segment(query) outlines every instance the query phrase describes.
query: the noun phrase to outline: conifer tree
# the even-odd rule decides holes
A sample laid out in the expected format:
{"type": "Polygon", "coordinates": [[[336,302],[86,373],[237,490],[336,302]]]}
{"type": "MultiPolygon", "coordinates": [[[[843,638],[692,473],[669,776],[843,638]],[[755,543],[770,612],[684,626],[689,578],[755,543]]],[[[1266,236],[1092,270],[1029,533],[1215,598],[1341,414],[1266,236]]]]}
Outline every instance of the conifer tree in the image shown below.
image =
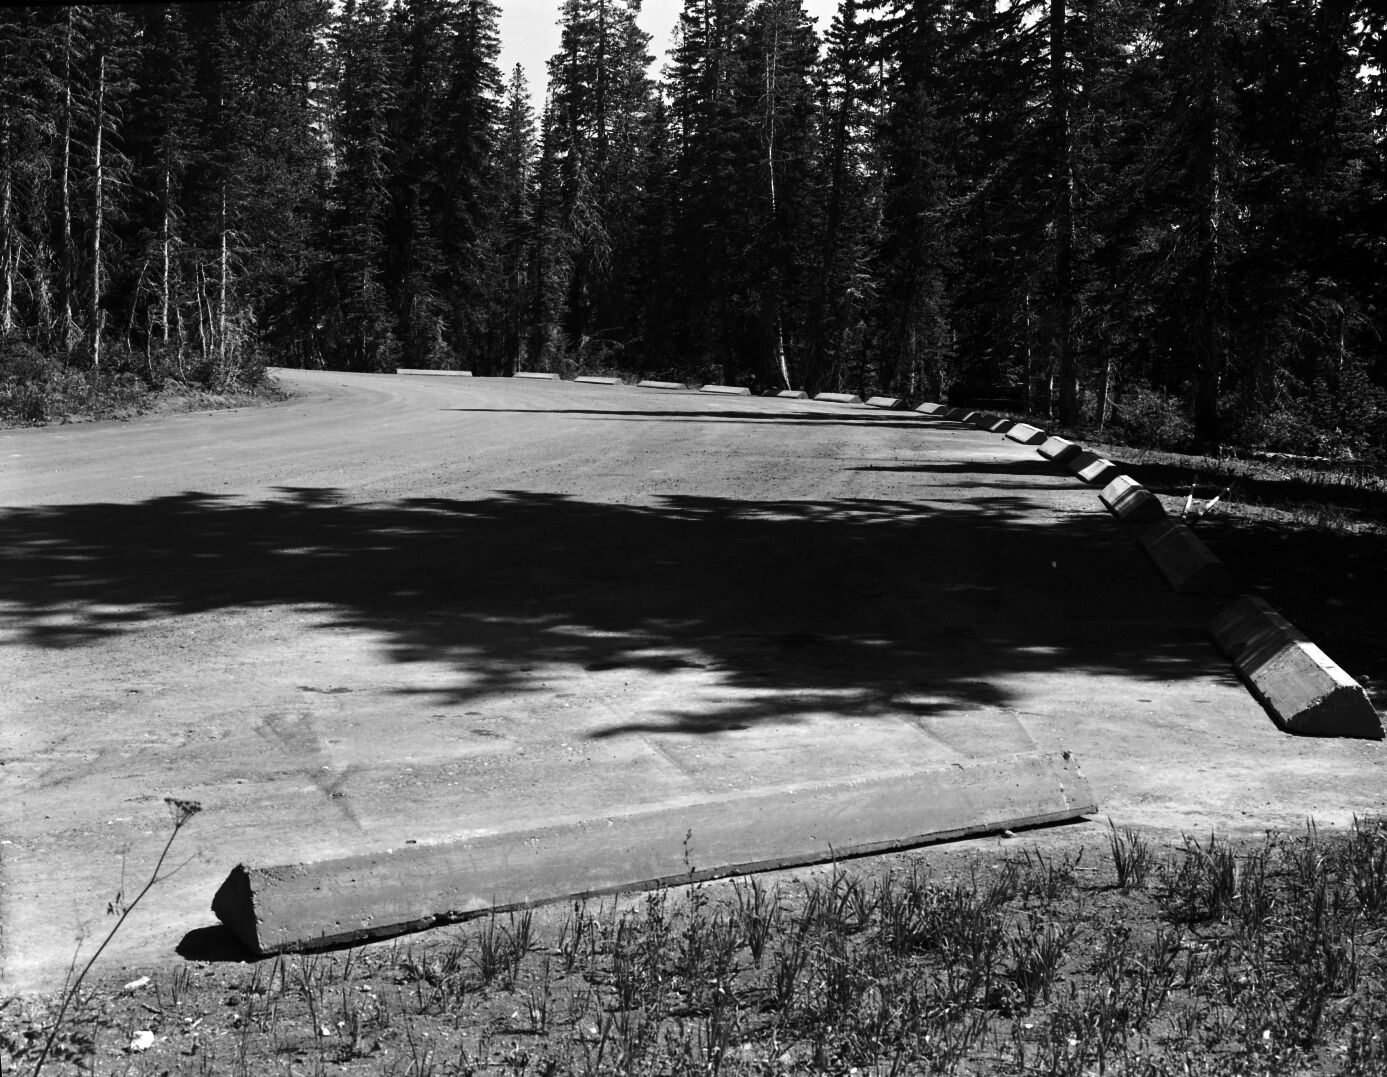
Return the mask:
{"type": "Polygon", "coordinates": [[[500,353],[501,373],[513,373],[521,356],[525,340],[526,318],[532,306],[531,266],[528,254],[534,223],[533,187],[536,164],[535,124],[528,83],[521,65],[516,64],[506,90],[496,157],[497,197],[499,208],[497,254],[497,270],[503,289],[496,332],[500,353]]]}
{"type": "Polygon", "coordinates": [[[385,249],[381,272],[401,349],[400,363],[414,368],[453,367],[456,354],[449,330],[450,308],[443,248],[448,197],[442,157],[449,152],[450,131],[447,112],[459,12],[453,0],[407,0],[393,9],[389,31],[399,51],[396,93],[389,113],[389,204],[383,231],[385,249]]]}
{"type": "Polygon", "coordinates": [[[876,168],[870,136],[879,92],[871,61],[870,25],[859,17],[858,0],[842,0],[825,40],[824,102],[818,170],[821,207],[817,249],[813,255],[802,384],[812,394],[837,383],[836,372],[847,357],[847,333],[872,302],[867,260],[876,243],[877,203],[874,180],[876,168]]]}
{"type": "Polygon", "coordinates": [[[452,345],[463,356],[484,358],[487,370],[498,367],[501,358],[490,328],[501,316],[502,291],[496,279],[498,245],[502,242],[501,207],[496,186],[496,148],[499,135],[501,78],[495,62],[500,52],[496,29],[498,14],[494,0],[465,0],[458,9],[438,157],[444,198],[440,223],[445,267],[445,292],[451,312],[452,345]]]}
{"type": "Polygon", "coordinates": [[[883,173],[882,233],[876,267],[878,306],[874,313],[877,367],[874,377],[880,390],[905,394],[942,394],[955,376],[949,283],[955,267],[953,222],[949,215],[954,176],[948,150],[951,141],[950,116],[944,107],[946,26],[938,6],[918,0],[887,7],[882,23],[882,38],[889,69],[884,116],[879,134],[883,173]]]}
{"type": "Polygon", "coordinates": [[[689,286],[679,259],[676,229],[678,216],[676,135],[673,129],[664,86],[657,95],[649,126],[644,185],[636,222],[629,302],[633,312],[632,340],[637,350],[633,368],[642,373],[672,374],[687,361],[685,292],[689,286]]]}
{"type": "Polygon", "coordinates": [[[346,0],[335,28],[335,46],[339,68],[335,141],[338,164],[333,186],[334,212],[329,244],[336,264],[340,314],[340,347],[346,368],[373,371],[394,369],[400,354],[384,280],[386,242],[384,232],[390,209],[391,150],[388,124],[397,89],[396,71],[384,0],[346,0]]]}
{"type": "Polygon", "coordinates": [[[531,288],[526,358],[540,369],[551,369],[566,354],[567,346],[563,328],[564,298],[568,294],[571,260],[572,236],[565,213],[565,196],[559,149],[562,140],[558,132],[559,122],[551,97],[546,103],[540,123],[539,150],[532,195],[533,224],[528,253],[529,274],[531,288]]]}
{"type": "Polygon", "coordinates": [[[635,22],[640,0],[566,0],[563,10],[561,50],[549,62],[550,83],[548,149],[557,165],[568,250],[568,292],[565,300],[564,333],[579,358],[608,353],[632,334],[632,315],[623,299],[629,292],[620,275],[629,271],[653,98],[647,71],[649,37],[635,22]]]}
{"type": "Polygon", "coordinates": [[[736,88],[741,80],[747,12],[747,0],[684,0],[670,72],[670,115],[675,138],[676,243],[683,281],[684,339],[693,354],[691,358],[715,371],[718,380],[735,381],[737,364],[736,289],[740,248],[739,220],[726,193],[742,186],[747,124],[739,110],[736,88]]]}
{"type": "Polygon", "coordinates": [[[738,293],[748,321],[748,333],[739,364],[757,385],[791,387],[789,350],[795,352],[797,369],[805,330],[808,280],[805,270],[814,245],[811,238],[816,229],[815,170],[818,121],[817,38],[800,0],[761,0],[748,15],[737,96],[743,128],[741,182],[729,195],[741,203],[743,250],[738,293]]]}

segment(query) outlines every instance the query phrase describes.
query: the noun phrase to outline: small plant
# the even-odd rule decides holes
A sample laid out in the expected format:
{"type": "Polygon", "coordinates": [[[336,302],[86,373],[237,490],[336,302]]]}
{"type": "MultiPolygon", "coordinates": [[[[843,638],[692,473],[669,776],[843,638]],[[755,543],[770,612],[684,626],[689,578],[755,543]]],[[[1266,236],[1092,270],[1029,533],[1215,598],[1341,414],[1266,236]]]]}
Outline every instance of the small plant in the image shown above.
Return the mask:
{"type": "Polygon", "coordinates": [[[1250,852],[1245,856],[1237,877],[1234,904],[1239,927],[1245,937],[1254,938],[1260,936],[1272,914],[1273,894],[1268,885],[1267,872],[1270,850],[1265,846],[1260,850],[1250,852]]]}
{"type": "Polygon", "coordinates": [[[926,912],[928,905],[930,888],[925,874],[918,864],[914,864],[904,878],[889,873],[880,883],[878,889],[878,932],[884,945],[893,952],[901,953],[927,949],[937,943],[926,912]]]}
{"type": "Polygon", "coordinates": [[[1154,862],[1153,853],[1145,839],[1136,831],[1130,828],[1118,829],[1109,817],[1109,845],[1113,858],[1120,889],[1143,889],[1154,862]]]}
{"type": "Polygon", "coordinates": [[[979,907],[995,910],[1000,908],[1015,898],[1021,889],[1021,882],[1016,864],[1008,861],[995,871],[980,885],[977,874],[978,866],[976,862],[972,865],[971,874],[972,888],[979,897],[979,907]]]}
{"type": "Polygon", "coordinates": [[[1237,898],[1238,870],[1236,855],[1230,846],[1211,833],[1207,845],[1201,845],[1197,839],[1185,834],[1180,864],[1165,880],[1165,899],[1167,907],[1175,918],[1189,922],[1203,922],[1217,920],[1234,907],[1237,898]]]}
{"type": "Polygon", "coordinates": [[[772,977],[772,999],[775,1008],[783,1014],[789,1013],[796,1002],[802,975],[808,963],[810,953],[806,932],[800,928],[783,935],[773,950],[772,977]]]}
{"type": "Polygon", "coordinates": [[[118,897],[116,903],[118,914],[117,921],[75,978],[64,990],[59,1008],[52,1027],[33,1069],[33,1077],[38,1077],[57,1037],[70,1004],[75,1000],[83,982],[95,963],[136,908],[153,887],[165,877],[160,872],[174,842],[184,826],[203,809],[199,802],[167,797],[163,800],[170,810],[172,821],[172,829],[150,875],[142,888],[128,904],[118,897]]]}
{"type": "Polygon", "coordinates": [[[1100,983],[1109,991],[1118,991],[1132,972],[1133,959],[1133,945],[1131,929],[1124,925],[1118,925],[1103,936],[1093,963],[1093,971],[1098,974],[1100,983]]]}
{"type": "Polygon", "coordinates": [[[466,975],[467,937],[458,935],[451,944],[415,955],[412,949],[396,962],[397,982],[414,984],[415,1011],[421,1014],[432,1012],[442,1013],[461,1008],[469,996],[469,985],[466,975]]]}
{"type": "Polygon", "coordinates": [[[753,875],[745,885],[738,880],[733,880],[733,890],[737,904],[736,918],[742,937],[750,953],[753,966],[759,968],[762,962],[766,944],[778,926],[781,913],[779,889],[775,886],[769,890],[753,875]]]}
{"type": "Polygon", "coordinates": [[[570,914],[561,927],[557,950],[562,959],[565,972],[572,972],[585,947],[592,945],[592,921],[587,912],[586,900],[574,902],[570,914]]]}
{"type": "MultiPolygon", "coordinates": [[[[1026,868],[1025,876],[1018,882],[1018,888],[1028,896],[1033,896],[1046,905],[1063,897],[1073,890],[1076,880],[1075,870],[1082,857],[1082,850],[1072,862],[1067,854],[1057,859],[1053,855],[1047,859],[1042,852],[1026,850],[1023,855],[1026,868]]],[[[1004,900],[996,901],[997,905],[1005,904],[1009,894],[1004,900]]]]}
{"type": "Polygon", "coordinates": [[[1025,920],[1007,941],[1011,959],[1007,974],[1008,979],[1019,993],[1021,1009],[1029,1011],[1040,996],[1048,1003],[1051,989],[1074,935],[1073,925],[1060,925],[1048,920],[1043,920],[1034,913],[1028,913],[1025,920]]]}
{"type": "Polygon", "coordinates": [[[611,965],[613,985],[615,990],[617,1008],[624,1011],[634,1008],[643,997],[647,988],[646,969],[639,931],[633,918],[629,916],[623,916],[617,925],[611,952],[611,965]]]}
{"type": "Polygon", "coordinates": [[[546,957],[542,967],[539,984],[528,989],[526,993],[526,1001],[531,1033],[543,1035],[548,1031],[552,990],[552,981],[549,961],[546,957]]]}
{"type": "Polygon", "coordinates": [[[513,911],[507,914],[507,922],[503,925],[494,910],[489,914],[478,934],[475,964],[484,985],[498,984],[505,990],[514,985],[524,956],[530,948],[533,918],[532,909],[520,910],[519,916],[513,911]]]}
{"type": "Polygon", "coordinates": [[[705,998],[716,994],[732,971],[739,938],[732,920],[719,912],[709,914],[700,909],[691,909],[679,941],[679,951],[676,959],[678,972],[689,1005],[697,1009],[706,1007],[705,998]]]}
{"type": "Polygon", "coordinates": [[[1387,912],[1387,826],[1382,821],[1370,822],[1355,818],[1352,830],[1343,846],[1339,860],[1340,868],[1350,886],[1359,909],[1364,913],[1372,915],[1387,912]]]}
{"type": "Polygon", "coordinates": [[[1165,1005],[1177,977],[1176,961],[1183,945],[1181,935],[1176,931],[1162,926],[1157,928],[1144,950],[1139,952],[1136,967],[1138,994],[1136,1002],[1139,1013],[1145,1021],[1155,1018],[1165,1005]]]}

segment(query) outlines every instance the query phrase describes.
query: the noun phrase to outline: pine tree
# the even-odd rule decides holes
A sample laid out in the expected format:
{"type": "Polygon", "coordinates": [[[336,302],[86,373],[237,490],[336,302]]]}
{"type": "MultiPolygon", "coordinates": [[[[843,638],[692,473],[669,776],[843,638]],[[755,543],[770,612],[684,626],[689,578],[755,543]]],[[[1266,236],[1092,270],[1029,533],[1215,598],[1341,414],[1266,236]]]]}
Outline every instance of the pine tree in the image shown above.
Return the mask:
{"type": "MultiPolygon", "coordinates": [[[[886,106],[880,134],[883,174],[882,236],[877,255],[878,307],[875,316],[877,368],[874,379],[883,391],[910,394],[925,391],[940,395],[954,378],[954,333],[951,321],[949,282],[955,267],[953,222],[949,214],[955,175],[948,151],[951,141],[950,116],[943,106],[948,74],[942,63],[946,54],[947,28],[937,6],[920,0],[911,0],[888,8],[882,23],[883,45],[891,68],[886,78],[886,106]]],[[[864,371],[857,387],[868,380],[864,371]]]]}
{"type": "Polygon", "coordinates": [[[740,222],[728,193],[742,186],[747,124],[736,95],[745,55],[747,0],[684,0],[670,71],[670,117],[676,140],[674,190],[677,214],[674,226],[682,287],[683,336],[693,364],[715,369],[717,380],[735,381],[737,364],[736,292],[741,239],[740,222]]]}
{"type": "Polygon", "coordinates": [[[800,0],[763,0],[749,12],[737,96],[746,136],[742,146],[741,185],[731,193],[741,204],[744,251],[738,291],[748,318],[748,339],[739,363],[755,384],[790,388],[792,379],[787,349],[796,353],[796,368],[807,317],[809,283],[805,269],[814,245],[811,238],[818,226],[815,178],[819,113],[817,77],[818,40],[800,0]]]}
{"type": "Polygon", "coordinates": [[[1140,197],[1146,213],[1162,221],[1165,230],[1148,257],[1156,263],[1152,271],[1150,301],[1157,306],[1157,349],[1175,357],[1166,378],[1188,386],[1198,436],[1207,442],[1217,441],[1220,426],[1219,403],[1228,352],[1229,319],[1226,267],[1236,258],[1235,220],[1239,185],[1232,61],[1237,0],[1212,0],[1208,3],[1173,0],[1159,8],[1154,28],[1158,40],[1157,69],[1170,88],[1166,109],[1157,120],[1143,156],[1144,182],[1140,197]]]}
{"type": "Polygon", "coordinates": [[[869,25],[859,18],[857,0],[842,0],[826,38],[825,87],[819,171],[821,209],[818,248],[813,259],[812,293],[807,318],[802,386],[812,394],[836,383],[835,369],[847,358],[847,334],[851,325],[860,319],[871,303],[868,258],[876,243],[877,202],[874,184],[875,163],[870,137],[879,92],[871,62],[869,25]]]}
{"type": "Polygon", "coordinates": [[[338,162],[333,188],[334,214],[329,244],[337,266],[340,313],[340,347],[346,368],[370,371],[393,370],[400,352],[383,280],[386,242],[384,230],[390,208],[391,159],[388,121],[398,87],[384,0],[346,0],[335,27],[334,44],[340,70],[337,97],[335,146],[338,162]]]}
{"type": "Polygon", "coordinates": [[[658,93],[649,127],[643,195],[639,203],[633,245],[630,302],[633,320],[631,339],[636,349],[636,372],[672,375],[687,358],[685,293],[688,286],[680,263],[676,229],[678,216],[676,137],[663,87],[658,93]]]}
{"type": "Polygon", "coordinates": [[[601,357],[622,346],[632,333],[633,315],[626,301],[631,289],[621,276],[630,269],[653,98],[647,72],[649,36],[636,24],[639,0],[566,0],[563,10],[561,51],[550,60],[548,148],[557,166],[568,251],[568,292],[564,306],[564,333],[579,359],[601,357]]]}
{"type": "Polygon", "coordinates": [[[527,357],[538,369],[552,369],[568,350],[562,327],[564,299],[569,289],[572,237],[567,225],[564,188],[559,152],[561,141],[558,129],[560,123],[550,98],[543,112],[540,127],[539,151],[533,186],[533,225],[528,252],[529,276],[531,284],[527,357]]]}
{"type": "Polygon", "coordinates": [[[533,290],[528,252],[534,226],[533,187],[537,157],[533,111],[529,99],[529,87],[522,67],[517,64],[508,83],[496,156],[497,198],[499,206],[497,257],[503,292],[498,329],[502,374],[514,374],[525,342],[526,317],[532,306],[531,294],[533,290]]]}
{"type": "Polygon", "coordinates": [[[492,0],[465,0],[458,14],[439,154],[444,199],[440,223],[445,267],[445,293],[452,312],[452,337],[455,349],[464,356],[484,357],[487,370],[499,367],[501,360],[490,326],[501,317],[502,293],[496,282],[498,244],[502,243],[501,205],[496,187],[496,148],[499,135],[501,77],[495,63],[500,50],[496,34],[497,9],[492,0]]]}

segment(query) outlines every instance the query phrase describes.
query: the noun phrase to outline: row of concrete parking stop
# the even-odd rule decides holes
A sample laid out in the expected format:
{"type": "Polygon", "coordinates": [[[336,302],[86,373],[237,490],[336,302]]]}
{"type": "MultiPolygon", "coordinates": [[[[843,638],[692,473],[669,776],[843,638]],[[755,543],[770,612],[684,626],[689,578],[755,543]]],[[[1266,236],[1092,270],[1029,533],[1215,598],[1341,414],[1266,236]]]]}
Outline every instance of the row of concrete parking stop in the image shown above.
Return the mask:
{"type": "MultiPolygon", "coordinates": [[[[1280,726],[1291,733],[1382,739],[1382,721],[1363,687],[1276,610],[1258,597],[1238,596],[1208,624],[1214,639],[1280,726]]],[[[1114,464],[1068,439],[1050,435],[1034,426],[985,413],[926,402],[915,411],[1000,434],[1024,445],[1034,445],[1041,456],[1100,489],[1100,500],[1114,517],[1135,529],[1141,544],[1175,592],[1235,595],[1237,590],[1224,564],[1184,522],[1169,517],[1162,500],[1114,464]]]]}
{"type": "MultiPolygon", "coordinates": [[[[1217,643],[1283,730],[1301,734],[1382,739],[1383,723],[1363,687],[1263,599],[1238,595],[1208,626],[1217,643]]],[[[1041,456],[1100,490],[1100,500],[1116,519],[1136,530],[1141,544],[1175,592],[1232,595],[1237,591],[1225,565],[1183,521],[1169,517],[1161,500],[1114,463],[1072,441],[995,414],[925,402],[913,410],[922,415],[999,434],[1023,445],[1035,446],[1041,456]]],[[[903,405],[899,398],[821,392],[811,399],[818,402],[896,409],[903,405]]],[[[637,388],[697,391],[725,395],[752,395],[748,387],[711,384],[694,387],[682,382],[641,380],[637,388]]],[[[442,371],[401,368],[396,373],[471,377],[470,371],[442,371]]],[[[521,371],[514,378],[558,381],[558,374],[521,371]]],[[[616,377],[579,376],[578,383],[618,385],[616,377]]],[[[783,389],[775,397],[808,400],[807,392],[783,389]]]]}

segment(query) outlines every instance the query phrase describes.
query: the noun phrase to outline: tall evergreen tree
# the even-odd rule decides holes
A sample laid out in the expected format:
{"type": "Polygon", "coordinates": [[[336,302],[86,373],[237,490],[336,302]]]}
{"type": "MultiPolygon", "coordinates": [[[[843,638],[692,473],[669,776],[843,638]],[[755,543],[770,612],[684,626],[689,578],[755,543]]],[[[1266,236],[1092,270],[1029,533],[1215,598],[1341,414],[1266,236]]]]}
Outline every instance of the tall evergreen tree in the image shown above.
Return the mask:
{"type": "Polygon", "coordinates": [[[441,224],[446,271],[446,293],[452,313],[452,336],[455,348],[464,356],[484,356],[489,370],[503,362],[490,325],[503,318],[503,292],[496,281],[497,249],[503,238],[500,202],[496,185],[496,161],[502,82],[495,62],[500,52],[496,29],[498,14],[494,0],[464,0],[457,14],[457,28],[452,52],[440,160],[444,198],[441,224]]]}
{"type": "Polygon", "coordinates": [[[670,116],[677,141],[674,190],[678,211],[675,230],[683,281],[684,339],[695,361],[707,364],[722,381],[735,380],[737,344],[735,300],[740,242],[739,224],[726,193],[742,186],[746,120],[739,108],[736,88],[742,80],[747,11],[747,0],[684,0],[670,71],[670,116]]]}
{"type": "Polygon", "coordinates": [[[341,322],[339,347],[348,369],[386,370],[395,368],[400,351],[383,278],[386,252],[385,227],[390,209],[391,149],[388,124],[397,89],[396,65],[384,0],[346,0],[335,28],[335,47],[340,67],[335,139],[338,162],[333,189],[335,212],[329,243],[336,264],[341,322]]]}
{"type": "Polygon", "coordinates": [[[848,358],[848,329],[862,318],[872,301],[868,259],[877,242],[878,201],[875,186],[876,165],[871,138],[879,92],[871,57],[870,26],[859,17],[857,0],[842,0],[826,38],[824,73],[824,100],[818,168],[821,207],[817,249],[813,254],[802,385],[812,394],[835,382],[835,370],[848,358]]]}
{"type": "Polygon", "coordinates": [[[620,275],[629,270],[653,99],[653,88],[646,73],[649,37],[636,22],[640,0],[566,0],[563,8],[561,49],[549,62],[550,89],[548,147],[558,167],[564,225],[568,239],[568,293],[565,300],[564,333],[579,358],[618,348],[632,333],[632,318],[624,300],[629,291],[620,275]]]}
{"type": "Polygon", "coordinates": [[[812,236],[818,228],[815,174],[819,114],[817,75],[818,38],[800,0],[761,0],[749,13],[743,45],[744,58],[738,66],[737,107],[743,132],[737,187],[725,193],[740,203],[742,246],[736,292],[746,326],[737,366],[757,384],[791,388],[789,350],[796,354],[796,368],[806,331],[809,281],[805,268],[813,252],[812,236]]]}
{"type": "Polygon", "coordinates": [[[883,173],[882,235],[877,257],[878,307],[874,313],[877,366],[874,379],[882,390],[904,394],[943,393],[954,378],[954,340],[948,283],[955,269],[955,238],[949,211],[955,173],[948,150],[953,134],[944,101],[948,72],[944,64],[948,27],[940,6],[920,0],[905,0],[887,7],[881,22],[886,61],[891,65],[880,137],[883,173]]]}
{"type": "Polygon", "coordinates": [[[535,221],[534,208],[534,183],[537,153],[533,110],[530,103],[530,90],[522,67],[517,63],[508,83],[496,153],[497,198],[499,209],[496,271],[501,281],[502,293],[497,332],[502,373],[513,373],[522,354],[527,317],[533,305],[529,248],[535,221]]]}

